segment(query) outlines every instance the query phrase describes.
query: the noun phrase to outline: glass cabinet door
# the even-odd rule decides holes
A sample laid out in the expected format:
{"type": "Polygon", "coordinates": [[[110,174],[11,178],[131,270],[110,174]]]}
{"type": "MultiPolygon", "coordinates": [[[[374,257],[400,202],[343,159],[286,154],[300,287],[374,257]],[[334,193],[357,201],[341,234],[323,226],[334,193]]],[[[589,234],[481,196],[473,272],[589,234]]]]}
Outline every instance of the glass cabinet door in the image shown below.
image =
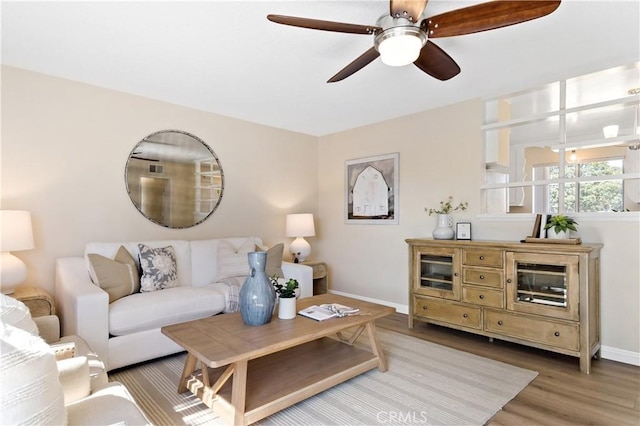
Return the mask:
{"type": "Polygon", "coordinates": [[[515,311],[524,312],[566,319],[578,319],[578,285],[577,278],[578,256],[522,253],[507,252],[506,256],[507,260],[507,309],[515,311]]]}
{"type": "Polygon", "coordinates": [[[460,286],[459,271],[460,269],[459,262],[460,257],[458,249],[437,249],[421,250],[419,247],[414,253],[418,258],[415,264],[419,270],[415,272],[417,278],[414,283],[414,291],[421,294],[454,300],[460,300],[460,286]]]}

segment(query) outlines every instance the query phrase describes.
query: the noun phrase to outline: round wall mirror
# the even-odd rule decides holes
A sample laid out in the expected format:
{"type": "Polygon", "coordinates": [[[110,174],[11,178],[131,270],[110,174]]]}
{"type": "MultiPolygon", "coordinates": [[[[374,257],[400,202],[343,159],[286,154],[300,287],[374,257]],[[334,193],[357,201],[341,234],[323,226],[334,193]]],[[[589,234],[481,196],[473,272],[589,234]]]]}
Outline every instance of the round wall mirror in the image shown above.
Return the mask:
{"type": "Polygon", "coordinates": [[[138,210],[150,221],[169,228],[185,228],[194,226],[206,220],[215,210],[221,201],[224,185],[224,176],[220,162],[213,150],[201,139],[189,133],[177,130],[163,130],[149,135],[140,141],[131,152],[127,161],[125,171],[125,182],[130,199],[138,210]]]}

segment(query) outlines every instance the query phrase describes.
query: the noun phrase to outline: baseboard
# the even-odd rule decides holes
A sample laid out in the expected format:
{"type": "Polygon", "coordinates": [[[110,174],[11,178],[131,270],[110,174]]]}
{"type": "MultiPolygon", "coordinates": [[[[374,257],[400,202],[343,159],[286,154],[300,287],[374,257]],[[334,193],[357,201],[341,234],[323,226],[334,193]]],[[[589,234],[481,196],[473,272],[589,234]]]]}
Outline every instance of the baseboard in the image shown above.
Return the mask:
{"type": "MultiPolygon", "coordinates": [[[[640,353],[630,351],[606,346],[601,346],[601,358],[636,366],[640,366],[640,353]]],[[[338,291],[330,290],[330,293],[361,300],[386,306],[394,307],[398,313],[408,314],[408,305],[397,304],[386,301],[338,291]]]]}
{"type": "Polygon", "coordinates": [[[640,366],[640,353],[606,346],[601,346],[601,358],[632,365],[640,366]]]}
{"type": "Polygon", "coordinates": [[[398,313],[408,314],[408,305],[397,304],[383,300],[376,299],[362,296],[333,290],[329,290],[330,293],[361,300],[365,301],[395,308],[398,313]]]}

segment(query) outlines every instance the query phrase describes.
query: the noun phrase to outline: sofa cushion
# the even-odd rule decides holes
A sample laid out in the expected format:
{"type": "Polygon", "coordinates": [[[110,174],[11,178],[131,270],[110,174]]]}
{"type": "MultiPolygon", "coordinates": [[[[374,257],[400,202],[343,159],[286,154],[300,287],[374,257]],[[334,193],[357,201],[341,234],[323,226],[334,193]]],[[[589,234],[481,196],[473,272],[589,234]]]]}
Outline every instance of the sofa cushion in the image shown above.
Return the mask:
{"type": "Polygon", "coordinates": [[[255,242],[251,240],[247,240],[239,246],[235,246],[227,241],[223,240],[218,244],[217,261],[218,272],[215,282],[231,277],[246,276],[249,274],[248,258],[248,253],[252,252],[256,249],[255,242]]]}
{"type": "Polygon", "coordinates": [[[152,248],[143,244],[138,244],[140,255],[140,262],[143,274],[140,280],[141,292],[150,292],[167,288],[175,287],[178,285],[176,257],[172,246],[157,248],[152,248]]]}
{"type": "MultiPolygon", "coordinates": [[[[158,248],[170,246],[173,248],[176,259],[178,285],[183,286],[191,286],[191,262],[190,245],[189,241],[183,240],[158,240],[156,241],[118,242],[96,242],[88,243],[85,247],[85,262],[90,273],[88,258],[88,253],[95,253],[113,259],[121,246],[124,246],[136,262],[139,271],[141,269],[139,262],[139,249],[138,244],[142,244],[154,248],[158,248]]],[[[92,281],[96,283],[96,277],[91,276],[92,281]]]]}
{"type": "Polygon", "coordinates": [[[89,262],[91,271],[90,275],[96,277],[96,282],[93,282],[109,294],[109,303],[140,290],[140,280],[136,263],[127,250],[121,245],[114,259],[108,258],[99,254],[91,253],[87,255],[89,262]]]}
{"type": "Polygon", "coordinates": [[[58,372],[55,359],[48,346],[40,337],[31,334],[19,328],[0,323],[0,408],[1,418],[0,423],[10,425],[22,424],[47,425],[57,425],[66,424],[67,419],[62,388],[58,380],[58,372]]]}
{"type": "Polygon", "coordinates": [[[225,297],[220,293],[211,289],[188,287],[174,287],[160,291],[145,293],[137,293],[118,300],[111,304],[109,310],[109,334],[117,336],[124,335],[206,317],[222,312],[225,307],[225,297]]]}

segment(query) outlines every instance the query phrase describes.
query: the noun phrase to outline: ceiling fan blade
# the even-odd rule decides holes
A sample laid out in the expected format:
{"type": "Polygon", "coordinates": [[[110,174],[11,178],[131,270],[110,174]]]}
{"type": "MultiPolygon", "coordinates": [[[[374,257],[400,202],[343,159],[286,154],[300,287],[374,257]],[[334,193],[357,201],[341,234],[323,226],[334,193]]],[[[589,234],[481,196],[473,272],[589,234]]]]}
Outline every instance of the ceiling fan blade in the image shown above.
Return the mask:
{"type": "Polygon", "coordinates": [[[379,52],[374,48],[376,47],[372,47],[364,53],[349,64],[328,80],[327,83],[330,83],[340,81],[348,77],[361,69],[370,63],[374,60],[379,57],[379,52]]]}
{"type": "Polygon", "coordinates": [[[527,1],[497,0],[455,10],[431,17],[423,20],[421,26],[427,33],[429,38],[445,37],[469,34],[495,29],[521,23],[548,15],[557,9],[562,1],[527,1]]]}
{"type": "Polygon", "coordinates": [[[410,20],[413,22],[417,22],[419,18],[422,14],[425,9],[428,0],[390,0],[390,15],[395,18],[405,18],[410,20]]]}
{"type": "Polygon", "coordinates": [[[424,72],[435,78],[443,81],[451,78],[460,73],[460,68],[456,62],[445,52],[431,41],[427,41],[427,42],[420,52],[420,57],[413,63],[424,72]]]}
{"type": "Polygon", "coordinates": [[[382,31],[381,27],[374,26],[345,23],[296,17],[270,14],[266,18],[273,22],[285,25],[318,30],[357,34],[363,34],[367,35],[376,33],[382,31]]]}

